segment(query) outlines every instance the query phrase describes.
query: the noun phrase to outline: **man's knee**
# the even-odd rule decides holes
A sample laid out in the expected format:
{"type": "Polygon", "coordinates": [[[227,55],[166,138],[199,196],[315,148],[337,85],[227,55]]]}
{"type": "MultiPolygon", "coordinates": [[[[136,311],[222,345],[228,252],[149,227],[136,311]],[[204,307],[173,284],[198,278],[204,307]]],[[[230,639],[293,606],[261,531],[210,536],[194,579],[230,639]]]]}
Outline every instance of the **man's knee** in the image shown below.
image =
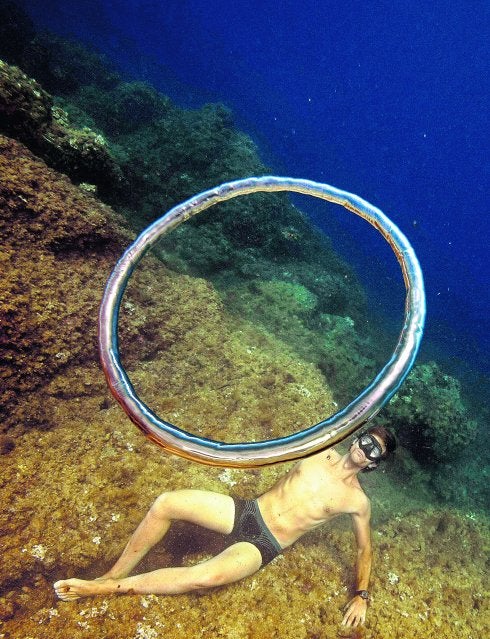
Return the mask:
{"type": "Polygon", "coordinates": [[[150,509],[150,513],[156,517],[161,518],[168,518],[170,509],[170,505],[172,498],[172,492],[164,492],[157,497],[153,503],[150,509]]]}
{"type": "Polygon", "coordinates": [[[162,493],[156,498],[151,507],[150,511],[154,516],[165,519],[179,519],[183,516],[185,518],[187,507],[186,508],[185,498],[188,491],[184,490],[176,490],[162,493]]]}
{"type": "Polygon", "coordinates": [[[193,577],[193,583],[196,590],[213,588],[230,583],[230,579],[224,572],[216,570],[208,570],[204,571],[198,570],[193,577]]]}

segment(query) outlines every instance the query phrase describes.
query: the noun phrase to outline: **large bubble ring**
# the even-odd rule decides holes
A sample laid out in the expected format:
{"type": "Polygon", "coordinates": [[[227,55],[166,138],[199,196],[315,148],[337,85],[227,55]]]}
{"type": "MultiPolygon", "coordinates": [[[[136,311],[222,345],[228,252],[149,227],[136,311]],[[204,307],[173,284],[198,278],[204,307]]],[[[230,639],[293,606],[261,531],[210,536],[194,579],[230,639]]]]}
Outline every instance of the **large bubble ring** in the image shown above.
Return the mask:
{"type": "Polygon", "coordinates": [[[99,314],[99,344],[101,360],[110,390],[132,421],[153,441],[167,451],[191,460],[209,465],[231,467],[256,467],[301,458],[329,447],[349,436],[355,430],[373,418],[398,389],[413,365],[422,338],[425,316],[425,298],[422,272],[416,256],[406,237],[381,211],[355,195],[327,185],[306,180],[283,177],[266,176],[230,182],[199,194],[174,208],[147,228],[124,253],[115,267],[106,285],[99,314]],[[288,191],[306,194],[338,204],[365,219],[381,233],[392,248],[401,266],[406,289],[404,324],[395,349],[390,359],[373,381],[347,406],[332,416],[299,432],[280,438],[258,442],[226,443],[203,438],[186,432],[174,425],[161,419],[139,399],[120,361],[117,335],[120,304],[128,281],[134,269],[145,254],[163,235],[198,213],[220,202],[251,193],[288,191]]]}

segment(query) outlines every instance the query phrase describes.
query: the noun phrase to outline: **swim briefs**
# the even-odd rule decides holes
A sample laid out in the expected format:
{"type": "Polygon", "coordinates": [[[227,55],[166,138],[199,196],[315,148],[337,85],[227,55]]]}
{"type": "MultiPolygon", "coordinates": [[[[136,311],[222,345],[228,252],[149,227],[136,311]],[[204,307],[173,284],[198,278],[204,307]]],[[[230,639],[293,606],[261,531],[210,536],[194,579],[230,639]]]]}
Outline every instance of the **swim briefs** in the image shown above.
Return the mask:
{"type": "Polygon", "coordinates": [[[262,558],[262,567],[266,565],[282,552],[282,548],[270,531],[266,525],[260,512],[258,504],[256,500],[244,500],[233,497],[235,505],[235,513],[234,526],[230,535],[234,542],[248,542],[255,546],[261,554],[262,558]]]}

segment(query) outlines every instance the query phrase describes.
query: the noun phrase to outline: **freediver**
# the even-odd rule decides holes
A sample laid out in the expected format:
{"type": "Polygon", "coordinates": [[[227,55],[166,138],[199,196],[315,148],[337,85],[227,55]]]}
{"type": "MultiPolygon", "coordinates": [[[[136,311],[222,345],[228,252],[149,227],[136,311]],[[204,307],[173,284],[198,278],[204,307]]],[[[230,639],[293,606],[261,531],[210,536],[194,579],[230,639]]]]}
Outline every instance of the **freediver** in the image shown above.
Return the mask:
{"type": "Polygon", "coordinates": [[[357,548],[355,593],[346,606],[342,624],[355,627],[365,622],[369,595],[368,590],[372,560],[370,525],[370,502],[358,479],[358,473],[374,469],[397,447],[393,433],[381,426],[375,426],[356,436],[347,453],[342,456],[333,449],[328,449],[301,460],[270,489],[255,500],[248,501],[209,491],[193,490],[178,490],[161,494],[154,502],[113,567],[101,577],[93,580],[67,579],[57,581],[54,585],[57,596],[64,601],[71,601],[81,597],[119,593],[167,595],[185,593],[230,584],[253,574],[304,535],[342,514],[351,514],[357,548]],[[224,551],[210,559],[189,567],[168,567],[132,576],[128,575],[154,545],[161,540],[174,520],[188,521],[229,536],[230,544],[224,551]]]}

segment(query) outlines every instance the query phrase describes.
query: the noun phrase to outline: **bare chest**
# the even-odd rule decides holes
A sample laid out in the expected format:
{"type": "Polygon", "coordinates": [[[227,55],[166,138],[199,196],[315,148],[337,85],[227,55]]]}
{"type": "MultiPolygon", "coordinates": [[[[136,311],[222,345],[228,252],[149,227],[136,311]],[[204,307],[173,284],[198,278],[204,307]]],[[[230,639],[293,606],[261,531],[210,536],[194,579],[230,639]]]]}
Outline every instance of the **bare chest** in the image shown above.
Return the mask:
{"type": "Polygon", "coordinates": [[[321,522],[342,513],[352,512],[352,505],[356,498],[357,489],[353,486],[347,485],[338,475],[333,464],[329,464],[328,457],[325,463],[318,463],[318,460],[304,460],[309,463],[300,462],[287,477],[281,492],[284,509],[295,510],[298,516],[321,522]]]}

